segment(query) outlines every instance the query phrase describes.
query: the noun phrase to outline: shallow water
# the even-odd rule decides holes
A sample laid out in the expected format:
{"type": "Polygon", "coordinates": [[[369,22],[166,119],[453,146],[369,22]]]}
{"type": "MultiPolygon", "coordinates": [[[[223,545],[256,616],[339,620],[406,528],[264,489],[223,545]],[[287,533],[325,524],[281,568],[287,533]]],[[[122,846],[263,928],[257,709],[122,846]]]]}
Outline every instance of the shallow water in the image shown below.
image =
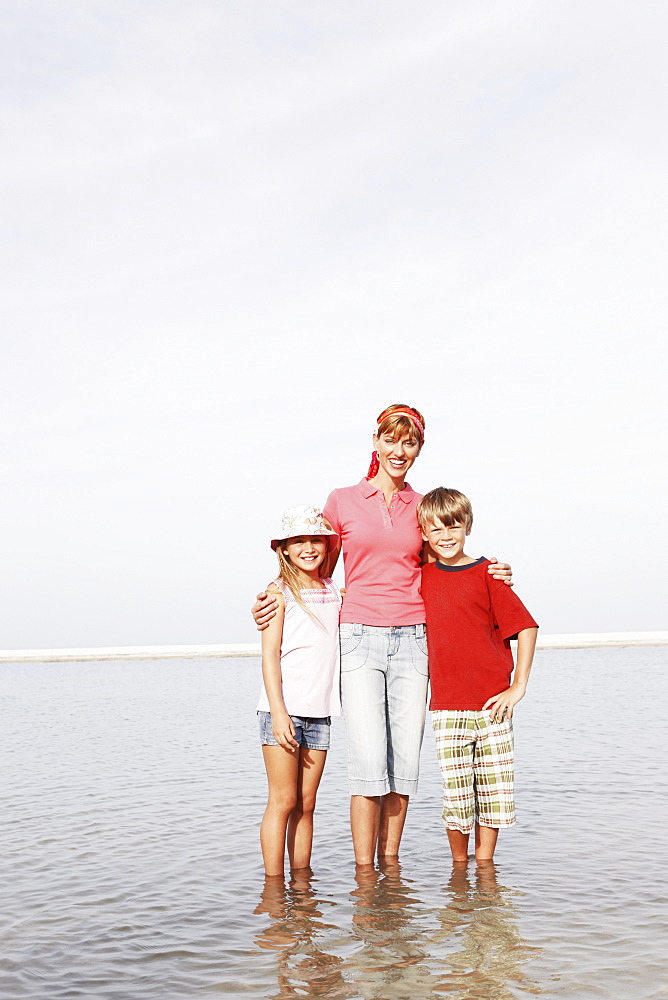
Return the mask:
{"type": "Polygon", "coordinates": [[[500,835],[495,866],[452,870],[440,816],[439,778],[429,730],[425,742],[421,787],[409,810],[401,862],[356,878],[348,830],[343,724],[337,723],[318,804],[313,877],[264,881],[257,837],[266,788],[254,716],[259,670],[257,659],[0,665],[2,744],[0,895],[0,996],[9,1000],[70,998],[177,999],[204,996],[401,1000],[442,997],[487,1000],[527,997],[640,1000],[668,997],[664,960],[667,949],[664,815],[660,815],[666,783],[661,704],[668,688],[667,648],[539,651],[527,697],[516,710],[518,826],[500,835]]]}

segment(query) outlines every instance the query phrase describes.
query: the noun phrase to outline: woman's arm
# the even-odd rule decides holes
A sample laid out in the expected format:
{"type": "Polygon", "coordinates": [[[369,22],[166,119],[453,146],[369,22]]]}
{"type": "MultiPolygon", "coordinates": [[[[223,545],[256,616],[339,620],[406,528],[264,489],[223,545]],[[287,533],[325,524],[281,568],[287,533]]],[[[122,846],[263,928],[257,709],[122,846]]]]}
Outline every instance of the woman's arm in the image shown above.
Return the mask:
{"type": "Polygon", "coordinates": [[[258,594],[256,601],[250,610],[258,630],[262,631],[267,628],[276,615],[278,607],[278,604],[273,591],[269,593],[270,584],[268,589],[258,594]]]}
{"type": "Polygon", "coordinates": [[[282,634],[285,611],[285,601],[279,589],[270,584],[270,591],[277,604],[275,615],[262,632],[262,675],[271,713],[273,734],[280,746],[287,750],[293,751],[298,745],[295,739],[295,729],[285,706],[282,693],[280,658],[282,634]]]}
{"type": "Polygon", "coordinates": [[[336,546],[330,550],[329,548],[320,573],[321,577],[332,578],[338,560],[341,549],[341,526],[339,522],[337,491],[335,490],[329,496],[323,509],[323,518],[325,523],[329,529],[336,532],[339,536],[336,546]]]}
{"type": "Polygon", "coordinates": [[[341,544],[340,539],[335,548],[329,550],[322,565],[320,576],[327,578],[332,578],[341,550],[341,544]]]}

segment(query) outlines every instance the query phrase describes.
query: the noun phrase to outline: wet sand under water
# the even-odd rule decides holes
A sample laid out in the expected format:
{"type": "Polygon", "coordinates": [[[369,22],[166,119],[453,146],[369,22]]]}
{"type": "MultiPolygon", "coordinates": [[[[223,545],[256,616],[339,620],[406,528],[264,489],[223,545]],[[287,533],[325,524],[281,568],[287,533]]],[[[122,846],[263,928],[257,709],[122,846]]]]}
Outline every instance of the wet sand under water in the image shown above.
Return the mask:
{"type": "Polygon", "coordinates": [[[338,721],[317,805],[313,875],[264,880],[256,833],[266,797],[254,712],[260,673],[258,661],[246,659],[0,665],[2,736],[0,907],[0,997],[7,1000],[105,997],[126,1000],[178,1000],[200,996],[401,1000],[442,997],[493,1000],[534,996],[642,1000],[668,997],[666,972],[665,770],[659,705],[668,685],[668,648],[638,648],[539,651],[528,695],[516,710],[518,826],[500,834],[495,865],[452,867],[440,816],[440,782],[429,729],[426,734],[420,791],[411,804],[400,862],[355,873],[348,829],[344,725],[338,721]]]}

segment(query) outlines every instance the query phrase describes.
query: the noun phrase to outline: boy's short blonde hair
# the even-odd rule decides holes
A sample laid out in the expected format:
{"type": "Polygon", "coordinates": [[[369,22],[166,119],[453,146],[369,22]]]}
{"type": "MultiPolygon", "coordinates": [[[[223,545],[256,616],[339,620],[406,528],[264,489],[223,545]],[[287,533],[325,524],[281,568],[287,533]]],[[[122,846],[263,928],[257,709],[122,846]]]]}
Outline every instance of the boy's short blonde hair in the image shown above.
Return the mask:
{"type": "Polygon", "coordinates": [[[431,491],[422,498],[418,505],[417,515],[420,526],[424,532],[429,523],[439,524],[439,522],[445,526],[451,526],[456,523],[464,525],[468,533],[471,528],[473,520],[472,506],[467,497],[462,493],[454,489],[440,487],[431,491]]]}

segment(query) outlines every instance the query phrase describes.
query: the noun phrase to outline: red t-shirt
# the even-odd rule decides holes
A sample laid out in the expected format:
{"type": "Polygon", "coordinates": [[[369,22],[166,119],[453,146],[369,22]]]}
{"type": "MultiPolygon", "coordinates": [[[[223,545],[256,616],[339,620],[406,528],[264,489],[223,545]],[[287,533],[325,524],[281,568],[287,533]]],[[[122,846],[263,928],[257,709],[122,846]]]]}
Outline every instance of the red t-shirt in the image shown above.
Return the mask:
{"type": "Polygon", "coordinates": [[[480,710],[486,701],[509,686],[514,664],[509,639],[520,631],[537,625],[514,591],[501,581],[495,579],[486,571],[490,560],[482,558],[465,566],[449,567],[440,563],[425,564],[422,569],[422,595],[425,605],[431,691],[430,710],[480,710]]]}

